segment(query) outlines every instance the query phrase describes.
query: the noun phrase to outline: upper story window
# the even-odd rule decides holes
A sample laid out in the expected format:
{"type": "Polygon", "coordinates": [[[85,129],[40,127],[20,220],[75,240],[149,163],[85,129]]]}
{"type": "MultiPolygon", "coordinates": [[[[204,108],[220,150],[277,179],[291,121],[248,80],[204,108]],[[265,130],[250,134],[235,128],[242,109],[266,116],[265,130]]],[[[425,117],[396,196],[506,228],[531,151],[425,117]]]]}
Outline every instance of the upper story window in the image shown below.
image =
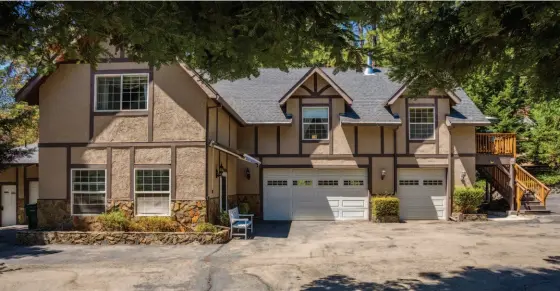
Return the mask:
{"type": "Polygon", "coordinates": [[[118,75],[95,75],[95,95],[96,99],[95,108],[96,111],[114,111],[147,110],[148,89],[148,74],[122,74],[118,75]]]}
{"type": "Polygon", "coordinates": [[[305,140],[329,140],[329,107],[303,107],[302,110],[302,129],[303,134],[302,139],[305,140]]]}
{"type": "Polygon", "coordinates": [[[435,133],[435,128],[434,107],[409,107],[409,140],[431,140],[435,138],[434,131],[435,133]]]}

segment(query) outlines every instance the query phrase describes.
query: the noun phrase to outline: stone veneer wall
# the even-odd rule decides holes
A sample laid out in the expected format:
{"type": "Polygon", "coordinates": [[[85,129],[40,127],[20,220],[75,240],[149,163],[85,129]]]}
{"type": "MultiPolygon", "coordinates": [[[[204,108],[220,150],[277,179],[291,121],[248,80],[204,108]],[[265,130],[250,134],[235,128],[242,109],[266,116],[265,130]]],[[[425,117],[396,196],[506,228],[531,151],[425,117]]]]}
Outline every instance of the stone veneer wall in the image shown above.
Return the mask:
{"type": "Polygon", "coordinates": [[[255,217],[263,218],[262,217],[261,210],[261,206],[260,195],[250,194],[237,194],[237,203],[248,203],[249,205],[250,213],[255,215],[255,217]]]}
{"type": "MultiPolygon", "coordinates": [[[[81,230],[94,231],[101,231],[101,224],[97,221],[96,216],[70,216],[70,204],[65,200],[39,200],[38,205],[38,224],[39,228],[48,229],[68,229],[72,228],[81,230]]],[[[172,202],[171,207],[171,217],[180,225],[187,228],[196,226],[196,224],[207,221],[207,216],[206,201],[202,200],[177,200],[172,202]]],[[[133,201],[127,200],[111,200],[107,205],[107,211],[117,210],[118,209],[124,212],[126,216],[130,218],[134,217],[134,205],[133,201]]]]}
{"type": "Polygon", "coordinates": [[[25,210],[25,200],[23,199],[18,199],[17,202],[17,223],[20,224],[25,224],[27,220],[25,210]]]}
{"type": "Polygon", "coordinates": [[[70,205],[66,199],[61,200],[49,199],[39,199],[37,203],[38,226],[39,228],[58,229],[68,229],[72,227],[72,219],[70,209],[70,205]]]}
{"type": "Polygon", "coordinates": [[[118,244],[141,245],[185,245],[193,243],[204,244],[223,244],[229,242],[229,229],[224,229],[216,233],[177,232],[91,232],[69,231],[20,231],[16,233],[16,242],[21,245],[69,244],[80,245],[113,245],[118,244]]]}

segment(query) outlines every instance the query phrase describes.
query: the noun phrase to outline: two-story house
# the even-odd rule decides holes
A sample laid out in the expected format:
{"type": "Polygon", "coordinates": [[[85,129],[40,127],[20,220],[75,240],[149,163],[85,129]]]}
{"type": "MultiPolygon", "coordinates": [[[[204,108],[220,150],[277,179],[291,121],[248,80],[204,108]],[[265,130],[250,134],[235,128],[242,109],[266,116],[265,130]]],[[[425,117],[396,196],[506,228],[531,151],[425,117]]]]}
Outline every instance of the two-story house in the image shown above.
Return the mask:
{"type": "MultiPolygon", "coordinates": [[[[40,105],[39,176],[38,214],[40,226],[53,226],[75,217],[96,215],[115,205],[137,216],[171,216],[184,223],[214,222],[219,213],[242,202],[249,203],[252,212],[266,220],[368,220],[370,211],[369,198],[372,194],[395,193],[401,200],[401,219],[447,219],[451,213],[450,208],[454,186],[473,185],[477,164],[493,165],[494,159],[477,157],[479,142],[474,127],[490,124],[461,88],[452,92],[433,90],[421,96],[408,96],[406,86],[389,80],[386,69],[378,68],[374,73],[346,72],[334,73],[332,68],[300,68],[285,72],[275,69],[261,69],[259,77],[207,84],[196,72],[180,64],[164,66],[158,69],[117,57],[96,66],[69,62],[61,63],[51,75],[34,77],[19,93],[17,99],[40,105]]],[[[496,159],[510,166],[512,154],[503,152],[507,159],[498,155],[496,159]]]]}

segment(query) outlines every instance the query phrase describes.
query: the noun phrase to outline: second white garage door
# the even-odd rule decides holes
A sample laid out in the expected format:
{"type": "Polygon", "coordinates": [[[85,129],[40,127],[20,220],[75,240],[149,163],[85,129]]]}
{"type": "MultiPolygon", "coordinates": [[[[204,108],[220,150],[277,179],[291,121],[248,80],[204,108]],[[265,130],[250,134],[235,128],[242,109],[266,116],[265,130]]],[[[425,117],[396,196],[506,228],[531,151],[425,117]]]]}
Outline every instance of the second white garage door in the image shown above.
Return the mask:
{"type": "Polygon", "coordinates": [[[445,169],[427,169],[398,169],[398,183],[397,196],[400,200],[400,219],[445,219],[446,211],[446,188],[445,169]]]}
{"type": "Polygon", "coordinates": [[[263,178],[264,202],[264,220],[368,220],[368,196],[367,171],[363,169],[339,169],[335,170],[325,169],[265,169],[263,178]]]}

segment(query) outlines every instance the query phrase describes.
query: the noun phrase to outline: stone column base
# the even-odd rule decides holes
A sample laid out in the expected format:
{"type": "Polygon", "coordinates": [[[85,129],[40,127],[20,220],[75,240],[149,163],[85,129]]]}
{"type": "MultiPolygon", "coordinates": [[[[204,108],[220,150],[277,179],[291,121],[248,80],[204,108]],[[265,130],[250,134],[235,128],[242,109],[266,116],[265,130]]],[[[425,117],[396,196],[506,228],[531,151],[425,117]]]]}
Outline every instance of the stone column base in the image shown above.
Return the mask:
{"type": "Polygon", "coordinates": [[[72,221],[70,209],[70,203],[65,199],[38,199],[37,205],[38,225],[39,228],[52,229],[68,229],[72,228],[72,221]]]}

